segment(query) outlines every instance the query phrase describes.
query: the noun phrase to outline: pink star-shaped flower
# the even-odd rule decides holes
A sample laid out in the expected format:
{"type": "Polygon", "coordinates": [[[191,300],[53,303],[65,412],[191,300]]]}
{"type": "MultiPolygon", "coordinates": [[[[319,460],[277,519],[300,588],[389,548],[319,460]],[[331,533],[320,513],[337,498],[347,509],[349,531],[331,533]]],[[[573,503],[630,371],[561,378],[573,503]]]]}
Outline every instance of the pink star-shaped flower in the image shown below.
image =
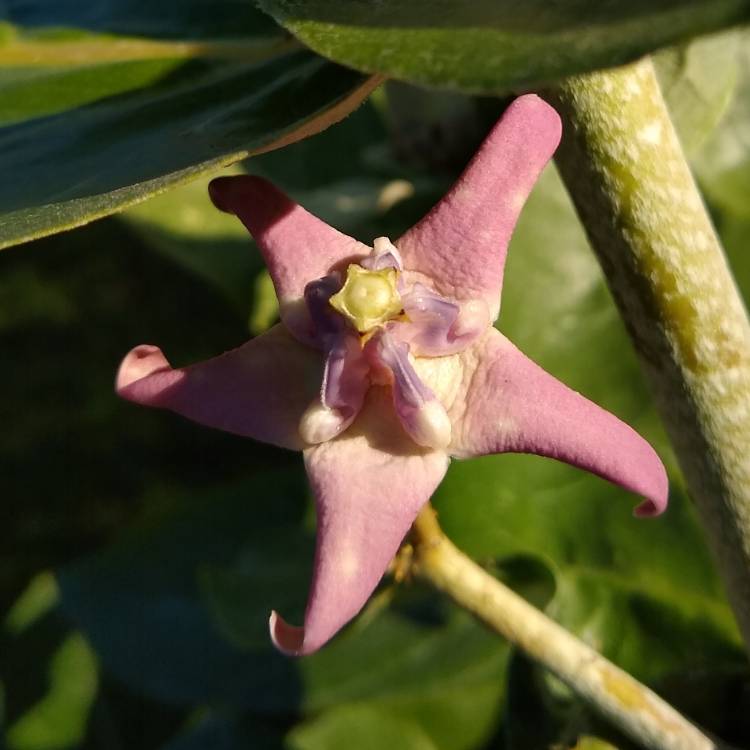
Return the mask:
{"type": "Polygon", "coordinates": [[[287,654],[309,654],[323,645],[360,610],[380,580],[416,516],[443,478],[451,456],[463,458],[503,452],[537,453],[581,467],[644,497],[635,515],[657,515],[666,508],[668,485],[664,468],[651,446],[627,425],[543,371],[491,325],[498,314],[506,248],[522,205],[559,141],[561,126],[557,113],[535,95],[525,95],[510,106],[452,189],[425,217],[394,244],[379,237],[371,248],[321,222],[264,180],[250,175],[213,180],[209,193],[218,208],[237,215],[253,235],[267,263],[280,302],[281,324],[219,358],[173,370],[157,346],[138,346],[125,357],[116,379],[118,395],[141,404],[170,409],[205,425],[302,452],[316,501],[318,524],[314,571],[303,628],[292,627],[272,612],[270,623],[272,641],[287,654]]]}

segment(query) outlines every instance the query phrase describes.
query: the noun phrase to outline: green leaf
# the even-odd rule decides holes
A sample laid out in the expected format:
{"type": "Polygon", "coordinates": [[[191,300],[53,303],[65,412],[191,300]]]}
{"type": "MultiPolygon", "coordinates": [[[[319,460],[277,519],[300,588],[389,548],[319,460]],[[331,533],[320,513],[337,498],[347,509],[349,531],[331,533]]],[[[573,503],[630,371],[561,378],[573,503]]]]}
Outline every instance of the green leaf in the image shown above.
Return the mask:
{"type": "Polygon", "coordinates": [[[468,3],[453,0],[404,2],[385,0],[376,6],[363,0],[261,0],[261,6],[317,53],[363,71],[381,73],[411,82],[471,92],[496,94],[540,85],[573,74],[626,62],[662,46],[745,21],[750,16],[750,6],[741,0],[710,0],[654,2],[643,0],[622,4],[603,4],[594,0],[569,0],[552,4],[539,0],[519,4],[510,0],[484,0],[468,3]]]}
{"type": "Polygon", "coordinates": [[[66,638],[52,657],[49,666],[49,690],[42,700],[10,726],[6,735],[8,750],[53,750],[74,746],[83,739],[90,710],[96,697],[97,681],[96,660],[88,645],[80,635],[74,633],[66,638]]]}
{"type": "Polygon", "coordinates": [[[395,750],[437,750],[437,747],[417,724],[367,706],[344,706],[324,713],[321,717],[295,728],[288,736],[287,747],[291,750],[348,750],[353,746],[363,750],[381,750],[386,747],[395,750]]]}
{"type": "Polygon", "coordinates": [[[228,23],[234,3],[228,3],[224,22],[211,21],[221,10],[197,0],[163,7],[143,2],[137,13],[127,13],[115,2],[94,13],[77,9],[72,4],[28,3],[13,11],[0,46],[0,137],[0,157],[6,174],[15,175],[0,186],[0,248],[86,223],[259,152],[276,148],[315,133],[349,113],[377,83],[299,49],[263,14],[242,3],[236,26],[228,23]],[[206,20],[218,36],[205,40],[206,20]],[[65,25],[64,33],[49,27],[65,25]],[[153,33],[155,38],[134,38],[153,33]]]}
{"type": "Polygon", "coordinates": [[[159,3],[158,11],[144,3],[137,7],[110,0],[97,3],[96,9],[64,0],[60,2],[24,2],[1,8],[0,33],[0,123],[4,124],[54,113],[153,84],[187,60],[199,58],[254,60],[282,51],[288,45],[271,19],[247,4],[239,5],[228,0],[218,0],[210,6],[199,1],[159,3]],[[244,30],[239,39],[236,29],[244,30]]]}
{"type": "Polygon", "coordinates": [[[706,140],[715,129],[729,106],[737,84],[742,51],[742,34],[736,31],[698,39],[686,45],[670,48],[655,55],[654,60],[657,75],[672,118],[683,146],[689,154],[694,153],[706,140]]]}
{"type": "Polygon", "coordinates": [[[720,126],[695,156],[693,164],[701,186],[712,204],[734,218],[750,218],[750,202],[747,198],[750,193],[750,33],[745,32],[740,35],[738,44],[739,52],[737,59],[739,79],[731,105],[720,126]]]}
{"type": "Polygon", "coordinates": [[[98,687],[98,666],[94,655],[80,633],[72,631],[56,609],[59,592],[51,573],[45,572],[35,577],[13,606],[0,627],[0,645],[3,655],[0,677],[10,690],[3,703],[1,730],[8,750],[54,750],[77,746],[83,739],[98,687]]]}
{"type": "MultiPolygon", "coordinates": [[[[727,209],[721,217],[721,237],[730,262],[733,273],[739,287],[746,301],[750,298],[750,255],[747,250],[750,239],[750,215],[737,214],[727,209]]],[[[747,155],[750,159],[750,149],[747,155]]]]}

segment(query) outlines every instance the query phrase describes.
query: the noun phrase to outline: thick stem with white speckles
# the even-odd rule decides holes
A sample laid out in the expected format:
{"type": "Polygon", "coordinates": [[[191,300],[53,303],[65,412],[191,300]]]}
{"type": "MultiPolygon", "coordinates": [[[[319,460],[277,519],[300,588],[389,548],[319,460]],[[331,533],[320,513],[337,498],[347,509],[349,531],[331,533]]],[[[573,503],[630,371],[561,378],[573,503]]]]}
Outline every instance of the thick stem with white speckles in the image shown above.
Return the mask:
{"type": "Polygon", "coordinates": [[[419,515],[411,531],[414,553],[413,568],[416,573],[464,607],[540,664],[554,673],[620,729],[645,748],[652,750],[716,750],[720,747],[649,689],[604,658],[485,571],[452,544],[441,531],[432,508],[428,505],[419,515]]]}
{"type": "Polygon", "coordinates": [[[545,95],[564,117],[563,142],[557,154],[557,164],[595,250],[655,394],[655,398],[722,573],[746,644],[750,646],[750,325],[718,239],[696,187],[664,103],[650,59],[619,69],[573,78],[545,95]]]}

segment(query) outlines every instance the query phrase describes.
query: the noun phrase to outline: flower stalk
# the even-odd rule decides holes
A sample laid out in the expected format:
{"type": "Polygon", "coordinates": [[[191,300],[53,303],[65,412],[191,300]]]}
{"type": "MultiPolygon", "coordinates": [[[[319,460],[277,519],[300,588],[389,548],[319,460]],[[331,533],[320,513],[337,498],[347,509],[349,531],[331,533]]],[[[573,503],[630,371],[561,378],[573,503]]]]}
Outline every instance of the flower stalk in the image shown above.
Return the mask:
{"type": "Polygon", "coordinates": [[[544,95],[564,117],[564,135],[555,160],[600,262],[644,368],[728,590],[746,645],[750,645],[750,325],[720,244],[692,176],[666,108],[650,59],[626,67],[572,78],[544,95]]]}
{"type": "Polygon", "coordinates": [[[412,570],[480,619],[487,625],[563,681],[621,730],[641,745],[652,750],[716,750],[720,747],[653,692],[553,621],[471,560],[444,535],[437,522],[435,511],[428,504],[418,516],[412,529],[413,560],[412,570]]]}

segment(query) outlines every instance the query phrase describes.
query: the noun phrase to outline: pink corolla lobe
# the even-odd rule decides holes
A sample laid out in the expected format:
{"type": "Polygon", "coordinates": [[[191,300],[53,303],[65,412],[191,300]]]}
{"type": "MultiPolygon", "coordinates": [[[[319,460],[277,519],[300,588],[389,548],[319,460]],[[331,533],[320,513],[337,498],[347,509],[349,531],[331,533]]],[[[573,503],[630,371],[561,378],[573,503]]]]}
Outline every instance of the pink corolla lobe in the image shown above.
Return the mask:
{"type": "Polygon", "coordinates": [[[294,655],[313,653],[356,615],[377,585],[416,516],[443,478],[450,459],[506,452],[536,453],[576,465],[644,497],[635,515],[656,516],[667,507],[668,482],[662,463],[649,444],[628,426],[540,369],[491,325],[497,318],[507,243],[525,199],[559,142],[561,126],[557,113],[534,94],[515,99],[447,196],[394,244],[380,237],[371,248],[322,223],[262,178],[246,176],[220,178],[210,183],[210,196],[219,209],[237,215],[252,234],[266,261],[280,302],[281,324],[219,358],[174,370],[156,346],[138,346],[124,358],[115,385],[120,396],[141,404],[172,410],[203,424],[287,448],[302,449],[317,508],[317,541],[312,580],[303,627],[290,626],[273,612],[270,621],[271,636],[278,649],[294,655]],[[362,333],[333,308],[330,297],[341,290],[348,265],[377,293],[397,295],[403,309],[362,333]]]}

